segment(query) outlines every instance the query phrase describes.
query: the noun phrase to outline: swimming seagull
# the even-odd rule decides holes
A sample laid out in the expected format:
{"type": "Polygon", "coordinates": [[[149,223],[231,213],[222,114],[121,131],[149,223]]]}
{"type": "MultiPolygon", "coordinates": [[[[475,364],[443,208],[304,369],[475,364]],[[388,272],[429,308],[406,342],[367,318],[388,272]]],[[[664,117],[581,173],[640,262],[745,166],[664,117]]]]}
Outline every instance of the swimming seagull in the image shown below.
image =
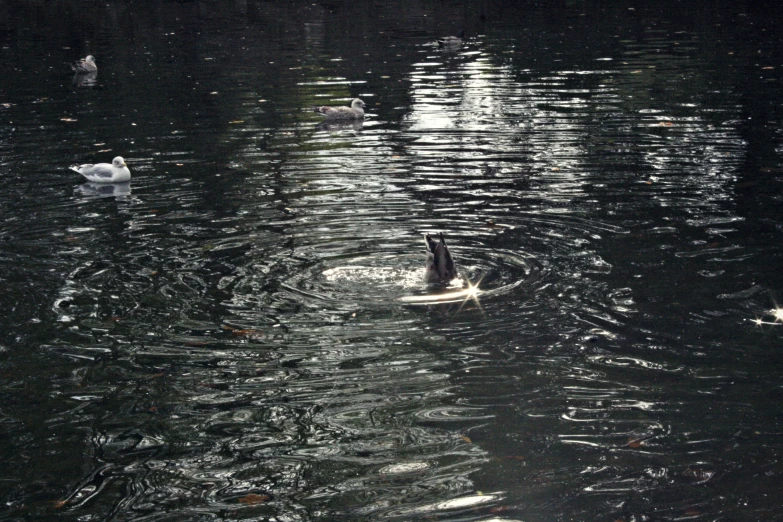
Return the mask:
{"type": "Polygon", "coordinates": [[[425,280],[427,283],[448,282],[457,277],[458,275],[456,267],[452,257],[446,245],[442,231],[439,235],[439,241],[437,242],[428,234],[425,235],[425,242],[427,246],[425,273],[425,280]]]}
{"type": "Polygon", "coordinates": [[[449,36],[438,39],[437,40],[439,47],[450,48],[461,46],[463,43],[463,39],[465,36],[464,30],[460,30],[457,36],[449,36]]]}
{"type": "Polygon", "coordinates": [[[97,72],[97,65],[95,59],[92,55],[88,55],[88,56],[84,58],[79,60],[71,65],[73,70],[78,73],[88,73],[97,72]]]}
{"type": "Polygon", "coordinates": [[[364,118],[364,109],[366,105],[361,99],[357,98],[352,101],[350,107],[340,106],[335,107],[325,106],[315,107],[314,110],[319,113],[325,116],[327,121],[337,121],[360,120],[364,118]]]}
{"type": "Polygon", "coordinates": [[[70,167],[70,169],[80,174],[90,181],[96,183],[118,183],[130,181],[131,175],[123,158],[119,156],[114,158],[111,164],[104,163],[76,165],[70,167]]]}

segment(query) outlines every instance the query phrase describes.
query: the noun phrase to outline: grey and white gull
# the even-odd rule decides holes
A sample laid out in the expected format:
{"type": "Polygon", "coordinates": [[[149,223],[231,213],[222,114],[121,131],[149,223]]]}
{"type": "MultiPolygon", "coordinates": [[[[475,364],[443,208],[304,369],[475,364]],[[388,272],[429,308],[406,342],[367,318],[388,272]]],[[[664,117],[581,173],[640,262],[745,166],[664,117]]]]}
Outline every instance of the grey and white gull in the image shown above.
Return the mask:
{"type": "Polygon", "coordinates": [[[88,56],[79,60],[70,65],[73,70],[78,73],[90,73],[97,72],[97,65],[94,56],[88,54],[88,56]]]}
{"type": "Polygon", "coordinates": [[[70,167],[70,169],[80,174],[90,181],[96,183],[118,183],[130,181],[131,175],[123,158],[118,156],[113,159],[112,164],[104,163],[75,165],[70,167]]]}
{"type": "Polygon", "coordinates": [[[334,107],[330,106],[325,106],[315,107],[314,110],[325,117],[327,121],[339,121],[362,120],[364,117],[364,109],[366,105],[361,99],[357,98],[352,101],[350,107],[342,106],[338,106],[334,107]]]}
{"type": "Polygon", "coordinates": [[[456,36],[448,36],[441,38],[437,39],[438,46],[444,48],[455,48],[463,46],[463,40],[465,36],[464,30],[460,30],[456,36]]]}

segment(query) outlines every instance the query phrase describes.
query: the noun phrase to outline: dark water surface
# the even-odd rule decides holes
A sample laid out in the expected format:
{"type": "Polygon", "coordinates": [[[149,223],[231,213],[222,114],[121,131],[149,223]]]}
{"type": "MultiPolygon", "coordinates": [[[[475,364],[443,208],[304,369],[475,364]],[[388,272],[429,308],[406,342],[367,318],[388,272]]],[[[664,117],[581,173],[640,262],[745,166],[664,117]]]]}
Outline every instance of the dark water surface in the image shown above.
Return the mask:
{"type": "Polygon", "coordinates": [[[783,49],[780,8],[740,2],[663,2],[594,7],[582,3],[476,2],[137,2],[0,1],[0,464],[0,520],[416,520],[504,521],[783,520],[783,396],[781,347],[783,291],[783,49]],[[463,278],[449,288],[423,284],[424,233],[444,232],[463,278]],[[66,168],[71,164],[110,160],[124,156],[134,176],[129,185],[91,185],[66,168]],[[369,105],[363,125],[324,126],[308,106],[349,103],[357,95],[369,105]],[[100,69],[94,83],[73,82],[68,61],[93,53],[100,69]],[[436,37],[467,30],[466,44],[451,50],[438,49],[436,37]],[[478,296],[448,296],[470,283],[479,285],[478,296]]]}

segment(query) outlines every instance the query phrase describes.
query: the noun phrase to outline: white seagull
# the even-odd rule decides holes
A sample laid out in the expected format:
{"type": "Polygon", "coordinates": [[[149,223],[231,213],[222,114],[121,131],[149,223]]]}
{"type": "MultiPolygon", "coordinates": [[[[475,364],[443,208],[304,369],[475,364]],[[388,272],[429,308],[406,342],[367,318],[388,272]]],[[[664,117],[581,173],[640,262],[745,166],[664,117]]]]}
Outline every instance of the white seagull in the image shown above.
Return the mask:
{"type": "Polygon", "coordinates": [[[71,65],[73,70],[78,73],[88,73],[97,72],[97,65],[95,59],[92,55],[88,55],[88,56],[84,58],[79,60],[71,65]]]}
{"type": "Polygon", "coordinates": [[[111,164],[104,163],[76,165],[70,167],[70,169],[80,174],[90,181],[96,183],[118,183],[130,181],[131,175],[123,158],[119,156],[114,158],[111,164]]]}

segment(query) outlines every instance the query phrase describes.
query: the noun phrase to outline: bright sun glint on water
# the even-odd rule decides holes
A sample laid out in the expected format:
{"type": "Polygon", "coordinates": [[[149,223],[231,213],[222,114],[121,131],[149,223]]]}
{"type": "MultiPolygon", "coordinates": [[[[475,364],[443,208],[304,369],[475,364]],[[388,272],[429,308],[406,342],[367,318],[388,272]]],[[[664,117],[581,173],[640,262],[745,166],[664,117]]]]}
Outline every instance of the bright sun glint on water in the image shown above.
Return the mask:
{"type": "Polygon", "coordinates": [[[474,284],[467,280],[467,287],[464,291],[465,295],[465,299],[460,306],[460,311],[464,307],[467,302],[472,299],[476,305],[483,314],[483,309],[479,301],[478,296],[480,292],[479,290],[479,286],[481,282],[481,278],[477,283],[474,284]]]}
{"type": "Polygon", "coordinates": [[[783,322],[783,308],[777,308],[772,309],[766,312],[774,317],[774,321],[765,321],[759,318],[755,318],[753,321],[757,326],[768,325],[781,325],[783,322]]]}

